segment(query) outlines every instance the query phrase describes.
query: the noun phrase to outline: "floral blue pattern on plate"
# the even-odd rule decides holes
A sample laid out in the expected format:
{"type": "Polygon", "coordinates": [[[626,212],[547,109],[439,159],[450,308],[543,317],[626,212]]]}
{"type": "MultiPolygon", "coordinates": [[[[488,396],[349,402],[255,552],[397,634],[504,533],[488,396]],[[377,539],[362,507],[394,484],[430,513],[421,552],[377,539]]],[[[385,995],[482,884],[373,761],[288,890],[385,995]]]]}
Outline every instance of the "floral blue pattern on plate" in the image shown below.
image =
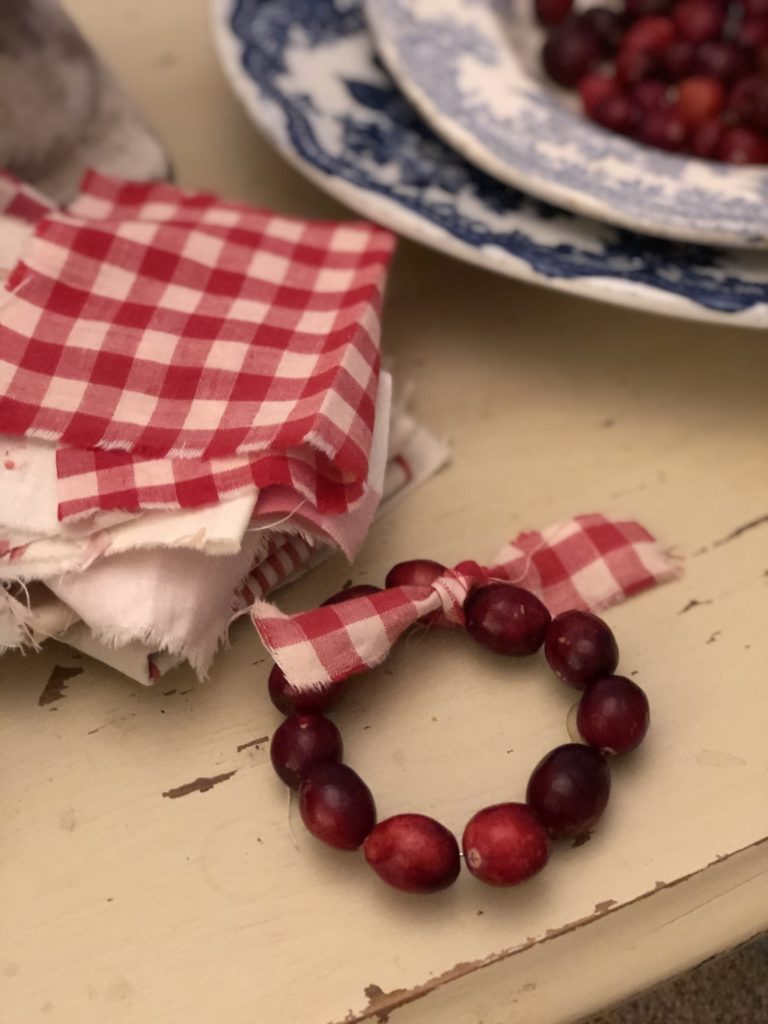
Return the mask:
{"type": "Polygon", "coordinates": [[[359,0],[213,0],[214,29],[218,50],[229,79],[250,115],[280,151],[313,181],[360,213],[422,243],[506,275],[583,296],[680,317],[764,328],[768,323],[768,256],[755,252],[731,252],[656,240],[567,214],[501,184],[471,166],[441,142],[421,120],[376,59],[359,0]]]}
{"type": "Polygon", "coordinates": [[[768,247],[768,168],[733,166],[665,152],[605,130],[581,116],[574,96],[547,81],[538,66],[543,34],[530,15],[534,0],[365,0],[368,16],[382,59],[430,125],[455,149],[493,177],[575,212],[635,230],[670,238],[717,245],[768,247]]]}

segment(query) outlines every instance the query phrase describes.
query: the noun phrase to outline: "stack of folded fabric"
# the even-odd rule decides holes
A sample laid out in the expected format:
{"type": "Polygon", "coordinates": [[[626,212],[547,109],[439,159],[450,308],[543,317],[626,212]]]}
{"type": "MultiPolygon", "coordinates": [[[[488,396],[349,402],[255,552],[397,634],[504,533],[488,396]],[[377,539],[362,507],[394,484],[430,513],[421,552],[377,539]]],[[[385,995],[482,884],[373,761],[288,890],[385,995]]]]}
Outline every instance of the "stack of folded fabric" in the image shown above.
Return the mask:
{"type": "Polygon", "coordinates": [[[385,493],[391,497],[431,474],[445,460],[446,450],[403,413],[391,417],[391,379],[379,367],[380,304],[394,239],[388,232],[363,222],[313,222],[289,218],[163,184],[128,183],[90,173],[73,203],[61,211],[10,177],[0,179],[0,277],[5,278],[0,317],[0,648],[23,646],[54,635],[146,683],[183,659],[203,676],[234,615],[335,549],[354,556],[385,493]]]}

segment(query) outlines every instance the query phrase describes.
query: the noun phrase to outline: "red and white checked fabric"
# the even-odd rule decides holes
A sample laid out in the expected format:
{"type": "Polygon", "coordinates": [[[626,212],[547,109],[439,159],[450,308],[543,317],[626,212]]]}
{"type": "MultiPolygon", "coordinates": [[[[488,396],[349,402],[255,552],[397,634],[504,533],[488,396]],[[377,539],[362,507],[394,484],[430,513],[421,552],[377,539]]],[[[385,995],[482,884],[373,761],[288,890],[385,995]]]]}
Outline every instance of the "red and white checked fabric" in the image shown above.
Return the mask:
{"type": "Polygon", "coordinates": [[[85,179],[83,194],[66,213],[47,212],[7,284],[10,295],[0,310],[0,423],[6,434],[40,437],[64,445],[60,459],[65,516],[86,514],[89,508],[179,507],[177,482],[188,508],[230,494],[232,468],[251,484],[276,471],[276,463],[257,459],[256,471],[248,463],[253,452],[287,457],[276,482],[294,486],[304,478],[319,480],[319,501],[339,511],[364,491],[379,369],[379,316],[384,279],[395,241],[389,232],[362,222],[334,223],[296,220],[163,185],[127,184],[91,174],[85,179]],[[174,467],[161,469],[140,464],[170,459],[174,467]],[[220,485],[218,460],[239,459],[239,466],[223,465],[220,485]],[[192,470],[180,462],[203,462],[192,470]],[[137,461],[133,471],[125,452],[137,461]]]}
{"type": "Polygon", "coordinates": [[[21,181],[8,172],[0,171],[0,214],[13,217],[28,223],[35,223],[43,216],[54,208],[53,203],[31,186],[21,181]]]}
{"type": "Polygon", "coordinates": [[[106,452],[98,450],[63,447],[57,450],[58,514],[61,521],[78,519],[100,511],[120,510],[130,512],[158,509],[193,508],[220,502],[252,488],[281,487],[294,491],[294,504],[303,499],[325,514],[342,515],[360,498],[364,483],[357,478],[346,482],[325,456],[306,448],[282,452],[262,452],[247,458],[215,459],[142,459],[125,452],[106,452]]]}
{"type": "Polygon", "coordinates": [[[439,577],[431,586],[403,586],[294,615],[285,615],[265,601],[255,601],[250,615],[260,637],[292,685],[308,690],[378,665],[403,632],[428,613],[441,612],[447,625],[463,626],[463,603],[472,587],[493,580],[511,581],[534,592],[554,615],[571,608],[596,611],[617,603],[647,588],[678,576],[681,570],[660,548],[652,535],[636,522],[611,520],[597,513],[550,525],[542,530],[523,533],[501,550],[490,569],[473,562],[462,562],[439,577]]]}

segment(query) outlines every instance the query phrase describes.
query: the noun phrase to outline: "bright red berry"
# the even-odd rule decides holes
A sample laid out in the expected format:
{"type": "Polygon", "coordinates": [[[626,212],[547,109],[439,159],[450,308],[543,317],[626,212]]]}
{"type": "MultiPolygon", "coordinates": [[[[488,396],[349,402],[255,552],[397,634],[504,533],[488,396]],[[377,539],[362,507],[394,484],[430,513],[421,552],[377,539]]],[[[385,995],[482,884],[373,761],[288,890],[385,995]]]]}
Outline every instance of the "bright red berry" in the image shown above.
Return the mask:
{"type": "Polygon", "coordinates": [[[518,803],[502,803],[479,810],[468,822],[463,834],[462,845],[468,870],[482,881],[495,886],[510,886],[525,881],[546,866],[549,854],[549,843],[546,831],[536,816],[526,805],[518,803]]]}
{"type": "Polygon", "coordinates": [[[458,844],[452,833],[440,823],[429,817],[419,814],[399,814],[378,823],[367,836],[363,845],[364,858],[382,880],[399,890],[415,893],[432,893],[446,888],[457,879],[460,869],[460,858],[458,844]]]}

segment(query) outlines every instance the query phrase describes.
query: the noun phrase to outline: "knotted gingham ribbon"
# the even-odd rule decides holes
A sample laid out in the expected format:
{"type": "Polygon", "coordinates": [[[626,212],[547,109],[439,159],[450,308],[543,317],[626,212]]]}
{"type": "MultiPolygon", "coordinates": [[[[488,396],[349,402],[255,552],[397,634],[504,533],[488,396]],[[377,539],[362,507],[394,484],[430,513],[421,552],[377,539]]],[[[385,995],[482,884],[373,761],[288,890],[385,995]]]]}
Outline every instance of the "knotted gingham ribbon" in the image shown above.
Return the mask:
{"type": "Polygon", "coordinates": [[[467,560],[442,574],[429,586],[399,586],[372,595],[292,615],[283,614],[268,602],[255,601],[250,614],[260,637],[290,682],[301,690],[315,688],[381,664],[398,638],[422,617],[436,612],[444,625],[458,627],[464,624],[463,603],[471,588],[495,580],[512,582],[534,592],[554,615],[571,608],[598,611],[650,587],[678,577],[682,568],[663,552],[651,534],[635,521],[612,521],[601,514],[589,514],[521,534],[499,552],[489,569],[467,560]]]}

